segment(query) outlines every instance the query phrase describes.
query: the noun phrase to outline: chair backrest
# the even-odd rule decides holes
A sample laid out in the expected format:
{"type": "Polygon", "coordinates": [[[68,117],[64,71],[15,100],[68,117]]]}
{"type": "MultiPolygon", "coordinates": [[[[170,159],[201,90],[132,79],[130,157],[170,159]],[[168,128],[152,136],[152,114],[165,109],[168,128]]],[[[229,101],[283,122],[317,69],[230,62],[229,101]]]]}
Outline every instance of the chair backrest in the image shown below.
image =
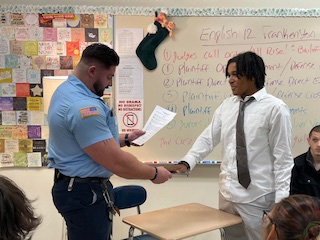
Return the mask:
{"type": "Polygon", "coordinates": [[[114,188],[113,191],[115,200],[114,202],[115,206],[119,209],[125,209],[133,207],[137,207],[144,203],[146,201],[147,195],[146,191],[143,186],[133,185],[125,185],[127,186],[122,186],[114,188]]]}

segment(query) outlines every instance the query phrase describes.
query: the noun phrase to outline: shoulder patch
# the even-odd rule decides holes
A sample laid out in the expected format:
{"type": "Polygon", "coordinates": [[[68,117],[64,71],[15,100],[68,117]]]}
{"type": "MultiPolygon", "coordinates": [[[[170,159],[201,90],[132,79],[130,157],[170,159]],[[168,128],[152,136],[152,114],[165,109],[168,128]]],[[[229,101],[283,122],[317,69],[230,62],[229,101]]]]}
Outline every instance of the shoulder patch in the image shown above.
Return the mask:
{"type": "Polygon", "coordinates": [[[82,118],[85,118],[91,116],[99,116],[98,110],[96,106],[89,106],[91,107],[81,108],[80,109],[80,114],[82,118]]]}

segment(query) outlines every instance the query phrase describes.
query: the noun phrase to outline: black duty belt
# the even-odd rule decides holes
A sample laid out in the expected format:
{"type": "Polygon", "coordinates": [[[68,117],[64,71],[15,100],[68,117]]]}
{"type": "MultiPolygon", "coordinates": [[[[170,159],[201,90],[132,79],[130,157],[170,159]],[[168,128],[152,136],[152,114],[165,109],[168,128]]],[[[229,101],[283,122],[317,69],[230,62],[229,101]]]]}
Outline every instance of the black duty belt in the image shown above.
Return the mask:
{"type": "Polygon", "coordinates": [[[73,182],[100,182],[107,183],[105,182],[109,181],[109,178],[90,177],[83,178],[79,177],[73,177],[67,176],[63,174],[57,169],[55,169],[55,182],[60,180],[69,181],[69,183],[72,178],[74,179],[73,182]]]}

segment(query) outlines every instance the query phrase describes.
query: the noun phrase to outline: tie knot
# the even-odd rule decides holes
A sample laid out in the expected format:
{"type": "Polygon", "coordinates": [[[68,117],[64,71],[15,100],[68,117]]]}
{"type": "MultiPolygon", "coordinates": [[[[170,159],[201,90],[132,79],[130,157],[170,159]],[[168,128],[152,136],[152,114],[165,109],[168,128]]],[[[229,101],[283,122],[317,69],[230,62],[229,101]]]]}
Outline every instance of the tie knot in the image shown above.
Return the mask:
{"type": "Polygon", "coordinates": [[[253,98],[255,97],[251,97],[246,101],[245,101],[241,99],[240,102],[240,108],[242,108],[242,109],[248,104],[255,99],[253,98]]]}

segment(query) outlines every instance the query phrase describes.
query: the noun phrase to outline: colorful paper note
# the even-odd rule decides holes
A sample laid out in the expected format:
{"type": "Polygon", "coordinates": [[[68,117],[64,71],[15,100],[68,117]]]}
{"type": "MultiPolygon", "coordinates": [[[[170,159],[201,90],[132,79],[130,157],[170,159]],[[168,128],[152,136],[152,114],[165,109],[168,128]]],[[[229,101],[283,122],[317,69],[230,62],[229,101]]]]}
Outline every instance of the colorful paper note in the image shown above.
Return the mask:
{"type": "Polygon", "coordinates": [[[37,138],[41,138],[41,126],[30,125],[26,126],[28,127],[28,138],[31,139],[37,138]]]}
{"type": "Polygon", "coordinates": [[[23,111],[27,110],[27,106],[26,97],[13,97],[13,110],[18,111],[23,111]]]}
{"type": "Polygon", "coordinates": [[[24,16],[25,26],[30,27],[38,27],[39,25],[39,15],[36,13],[25,13],[24,16]]]}
{"type": "Polygon", "coordinates": [[[0,153],[6,152],[5,151],[5,143],[4,145],[5,140],[4,139],[0,139],[0,153]]]}
{"type": "Polygon", "coordinates": [[[11,97],[0,97],[0,111],[8,111],[13,110],[13,98],[11,97]]]}
{"type": "Polygon", "coordinates": [[[58,56],[46,56],[46,63],[47,69],[60,69],[60,57],[58,56]]]}
{"type": "Polygon", "coordinates": [[[80,56],[80,47],[79,42],[66,42],[67,57],[68,56],[80,56]]]}
{"type": "Polygon", "coordinates": [[[8,83],[12,82],[12,69],[10,68],[1,68],[0,71],[0,83],[4,83],[8,82],[8,83]]]}
{"type": "Polygon", "coordinates": [[[11,126],[0,126],[0,139],[11,139],[13,136],[13,127],[11,126]]]}
{"type": "Polygon", "coordinates": [[[12,129],[12,137],[15,139],[27,139],[28,137],[28,131],[27,126],[13,126],[12,129]]]}
{"type": "Polygon", "coordinates": [[[67,27],[72,28],[79,28],[80,26],[80,14],[75,14],[73,19],[67,19],[67,27]]]}
{"type": "Polygon", "coordinates": [[[71,41],[71,29],[69,28],[58,28],[57,31],[57,41],[60,42],[66,42],[71,41]]]}
{"type": "Polygon", "coordinates": [[[0,153],[0,167],[12,167],[14,166],[13,161],[13,154],[11,153],[0,153]]]}
{"type": "MultiPolygon", "coordinates": [[[[46,69],[46,56],[32,56],[32,68],[35,70],[46,69]]],[[[39,80],[40,78],[40,71],[38,74],[39,80]]]]}
{"type": "Polygon", "coordinates": [[[85,31],[85,38],[86,42],[98,42],[99,40],[99,32],[97,28],[86,28],[85,31]]]}
{"type": "Polygon", "coordinates": [[[30,56],[23,55],[19,55],[18,58],[18,68],[23,69],[31,69],[32,67],[32,57],[30,56]]]}
{"type": "Polygon", "coordinates": [[[55,55],[55,52],[53,47],[53,43],[51,42],[45,42],[42,41],[38,42],[38,54],[41,55],[55,55]]]}
{"type": "Polygon", "coordinates": [[[9,54],[10,52],[9,40],[0,38],[0,54],[9,54]]]}
{"type": "Polygon", "coordinates": [[[60,69],[73,69],[73,63],[72,56],[60,56],[60,69]]]}
{"type": "Polygon", "coordinates": [[[44,140],[33,140],[33,152],[46,152],[46,141],[44,140]]]}
{"type": "Polygon", "coordinates": [[[16,55],[5,55],[5,67],[8,68],[17,68],[18,66],[18,56],[16,55]]]}
{"type": "Polygon", "coordinates": [[[28,165],[28,167],[40,167],[42,166],[41,157],[41,152],[37,152],[39,153],[27,153],[28,165]]]}
{"type": "Polygon", "coordinates": [[[44,28],[43,31],[43,40],[46,41],[51,41],[56,42],[57,40],[57,29],[55,28],[44,28]]]}
{"type": "Polygon", "coordinates": [[[19,150],[18,144],[18,140],[14,139],[6,139],[5,142],[5,151],[8,153],[18,152],[19,150]]]}
{"type": "Polygon", "coordinates": [[[10,53],[13,54],[22,54],[20,55],[24,54],[24,45],[23,41],[11,40],[10,43],[10,53]]]}
{"type": "Polygon", "coordinates": [[[16,111],[17,125],[28,125],[29,123],[29,116],[28,111],[16,111]]]}
{"type": "Polygon", "coordinates": [[[26,167],[28,166],[27,153],[21,152],[14,152],[13,155],[13,162],[15,167],[26,167]]]}
{"type": "Polygon", "coordinates": [[[31,40],[31,38],[29,32],[29,27],[16,27],[15,30],[15,40],[22,41],[31,40]]]}
{"type": "Polygon", "coordinates": [[[12,82],[16,83],[21,82],[27,82],[26,75],[26,69],[20,68],[16,68],[12,70],[12,82]]]}
{"type": "Polygon", "coordinates": [[[44,19],[42,15],[43,14],[39,14],[39,26],[45,28],[49,28],[53,26],[52,19],[44,19]]]}
{"type": "Polygon", "coordinates": [[[107,16],[109,15],[105,14],[94,14],[94,28],[104,28],[108,27],[108,21],[107,16]]]}
{"type": "Polygon", "coordinates": [[[1,86],[2,87],[1,90],[1,96],[4,97],[11,97],[16,96],[16,84],[14,83],[2,83],[1,86]]]}
{"type": "Polygon", "coordinates": [[[27,97],[27,110],[31,110],[38,111],[42,110],[41,102],[41,98],[39,97],[27,97]]]}
{"type": "MultiPolygon", "coordinates": [[[[44,112],[40,111],[29,111],[29,124],[32,125],[44,125],[44,112]]],[[[38,137],[41,138],[41,137],[42,136],[38,137]]]]}
{"type": "Polygon", "coordinates": [[[27,55],[34,56],[38,55],[38,41],[24,41],[24,54],[27,55]]]}
{"type": "Polygon", "coordinates": [[[94,26],[94,15],[92,14],[81,14],[80,17],[80,27],[83,28],[93,28],[94,26]]]}
{"type": "MultiPolygon", "coordinates": [[[[41,79],[40,70],[31,69],[27,69],[27,81],[30,83],[37,84],[41,84],[41,79]]],[[[45,60],[44,61],[45,63],[45,60]]]]}
{"type": "Polygon", "coordinates": [[[24,14],[22,13],[11,13],[11,25],[14,26],[24,26],[24,14]]]}
{"type": "Polygon", "coordinates": [[[26,97],[30,96],[30,84],[28,83],[16,83],[16,96],[19,97],[26,97]]]}
{"type": "Polygon", "coordinates": [[[64,42],[54,42],[53,45],[54,50],[56,54],[56,55],[65,56],[66,54],[66,43],[64,42]]]}
{"type": "Polygon", "coordinates": [[[43,88],[41,84],[30,84],[30,96],[35,97],[43,97],[43,88]]]}
{"type": "Polygon", "coordinates": [[[16,125],[16,112],[14,111],[2,111],[2,125],[16,125]]]}
{"type": "Polygon", "coordinates": [[[99,42],[111,42],[113,38],[113,33],[111,28],[101,28],[103,29],[99,29],[99,42]]]}
{"type": "Polygon", "coordinates": [[[32,152],[32,146],[33,148],[32,141],[31,139],[21,139],[18,141],[19,147],[19,152],[32,152]]]}

